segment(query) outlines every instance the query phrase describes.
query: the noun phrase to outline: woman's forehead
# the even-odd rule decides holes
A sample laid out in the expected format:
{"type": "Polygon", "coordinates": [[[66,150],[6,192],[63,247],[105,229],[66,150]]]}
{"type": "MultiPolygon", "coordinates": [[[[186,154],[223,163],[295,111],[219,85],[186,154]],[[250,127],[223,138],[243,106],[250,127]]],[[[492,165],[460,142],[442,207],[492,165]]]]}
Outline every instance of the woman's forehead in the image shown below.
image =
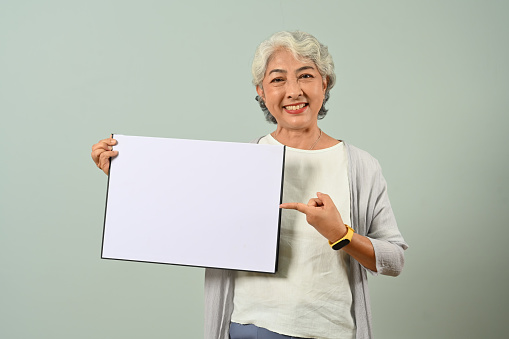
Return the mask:
{"type": "Polygon", "coordinates": [[[280,49],[280,50],[275,51],[269,59],[266,70],[265,75],[269,74],[275,69],[284,70],[282,71],[291,72],[296,71],[302,68],[308,69],[311,68],[316,69],[315,63],[311,60],[307,58],[296,58],[293,53],[287,50],[280,49]]]}

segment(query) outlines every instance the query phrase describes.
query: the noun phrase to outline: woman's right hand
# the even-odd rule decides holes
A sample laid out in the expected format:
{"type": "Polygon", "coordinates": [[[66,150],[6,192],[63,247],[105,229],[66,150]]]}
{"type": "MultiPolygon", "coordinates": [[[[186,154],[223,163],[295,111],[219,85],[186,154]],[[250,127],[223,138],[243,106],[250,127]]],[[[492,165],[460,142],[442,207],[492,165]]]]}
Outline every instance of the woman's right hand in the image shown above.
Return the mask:
{"type": "Polygon", "coordinates": [[[100,141],[92,146],[92,151],[91,156],[97,167],[101,169],[105,174],[109,175],[110,162],[110,158],[118,155],[118,151],[113,151],[112,148],[117,142],[111,135],[110,138],[104,139],[100,141]]]}

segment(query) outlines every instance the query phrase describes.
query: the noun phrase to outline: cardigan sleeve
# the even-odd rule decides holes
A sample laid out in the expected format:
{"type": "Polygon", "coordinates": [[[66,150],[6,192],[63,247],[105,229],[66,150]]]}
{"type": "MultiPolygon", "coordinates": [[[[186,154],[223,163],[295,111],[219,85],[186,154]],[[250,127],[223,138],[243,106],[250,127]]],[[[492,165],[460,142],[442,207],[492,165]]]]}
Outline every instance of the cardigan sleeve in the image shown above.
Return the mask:
{"type": "Polygon", "coordinates": [[[382,173],[381,168],[377,161],[377,167],[375,175],[375,183],[373,189],[376,193],[373,197],[373,217],[369,226],[367,235],[373,245],[375,251],[377,272],[384,275],[397,276],[401,273],[404,265],[404,255],[403,251],[408,248],[397,226],[397,224],[389,199],[387,191],[387,185],[382,173]]]}
{"type": "Polygon", "coordinates": [[[395,276],[400,274],[404,265],[404,251],[408,247],[399,230],[389,199],[387,191],[387,184],[382,174],[381,166],[378,161],[366,152],[350,145],[351,180],[356,181],[351,185],[353,202],[352,215],[353,224],[359,234],[364,235],[371,241],[375,252],[377,273],[367,269],[372,274],[395,276]]]}

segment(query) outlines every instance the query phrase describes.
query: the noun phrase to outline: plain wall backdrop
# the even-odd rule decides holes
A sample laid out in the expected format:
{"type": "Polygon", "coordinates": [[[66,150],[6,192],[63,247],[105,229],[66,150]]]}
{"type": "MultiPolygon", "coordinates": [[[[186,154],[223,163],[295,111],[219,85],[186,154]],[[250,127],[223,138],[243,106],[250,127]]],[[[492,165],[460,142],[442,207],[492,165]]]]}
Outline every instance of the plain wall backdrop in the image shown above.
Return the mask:
{"type": "Polygon", "coordinates": [[[410,247],[406,254],[406,267],[400,277],[369,277],[376,338],[498,338],[507,333],[508,293],[507,249],[509,196],[507,134],[509,103],[509,3],[505,1],[169,1],[56,1],[0,0],[0,150],[0,338],[201,338],[203,329],[203,269],[105,260],[100,257],[107,177],[95,167],[90,157],[91,145],[112,133],[193,139],[245,142],[273,131],[254,100],[255,90],[251,82],[250,66],[256,45],[276,31],[300,29],[311,33],[329,47],[335,61],[338,81],[331,93],[328,116],[318,124],[324,131],[370,152],[381,162],[399,227],[410,247]]]}

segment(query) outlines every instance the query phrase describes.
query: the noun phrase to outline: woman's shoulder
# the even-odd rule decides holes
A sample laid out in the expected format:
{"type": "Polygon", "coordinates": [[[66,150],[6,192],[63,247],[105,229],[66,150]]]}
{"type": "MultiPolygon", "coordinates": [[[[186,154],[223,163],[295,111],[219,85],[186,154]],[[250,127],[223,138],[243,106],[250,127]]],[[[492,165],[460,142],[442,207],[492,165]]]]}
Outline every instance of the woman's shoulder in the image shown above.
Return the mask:
{"type": "Polygon", "coordinates": [[[347,143],[343,141],[344,144],[348,153],[349,159],[352,165],[358,165],[370,167],[378,169],[380,166],[378,160],[369,153],[368,152],[357,147],[347,143]]]}
{"type": "Polygon", "coordinates": [[[373,190],[378,191],[383,191],[385,186],[385,180],[382,173],[382,169],[377,159],[367,152],[357,147],[347,144],[345,144],[348,153],[349,165],[349,173],[351,182],[357,191],[358,192],[365,191],[367,197],[372,196],[373,190]]]}
{"type": "Polygon", "coordinates": [[[255,144],[259,143],[259,141],[265,136],[260,136],[262,137],[259,137],[250,141],[250,143],[254,143],[255,144]]]}

